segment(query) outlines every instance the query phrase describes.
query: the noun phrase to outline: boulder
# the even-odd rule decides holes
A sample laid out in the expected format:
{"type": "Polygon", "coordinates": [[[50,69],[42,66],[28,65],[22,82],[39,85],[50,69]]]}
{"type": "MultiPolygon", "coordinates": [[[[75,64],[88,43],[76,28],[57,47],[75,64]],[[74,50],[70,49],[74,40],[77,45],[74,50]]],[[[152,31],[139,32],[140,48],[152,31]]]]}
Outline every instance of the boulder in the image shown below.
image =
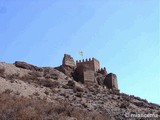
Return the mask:
{"type": "Polygon", "coordinates": [[[15,66],[21,68],[33,71],[43,71],[43,69],[39,67],[29,64],[25,62],[16,61],[14,64],[15,66]]]}

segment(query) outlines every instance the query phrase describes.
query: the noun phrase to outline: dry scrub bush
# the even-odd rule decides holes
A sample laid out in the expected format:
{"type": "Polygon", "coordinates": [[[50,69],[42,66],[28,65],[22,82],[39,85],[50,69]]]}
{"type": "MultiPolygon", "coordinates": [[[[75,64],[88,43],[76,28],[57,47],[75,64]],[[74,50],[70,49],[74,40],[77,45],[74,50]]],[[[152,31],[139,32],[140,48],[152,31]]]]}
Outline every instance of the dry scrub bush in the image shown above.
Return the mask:
{"type": "Polygon", "coordinates": [[[4,68],[0,68],[0,77],[3,77],[4,79],[4,75],[5,69],[4,68]]]}
{"type": "Polygon", "coordinates": [[[37,77],[40,75],[34,74],[30,74],[28,75],[22,76],[20,79],[26,82],[31,83],[35,83],[39,85],[51,88],[59,87],[60,85],[58,81],[54,81],[51,79],[44,79],[37,77]]]}
{"type": "Polygon", "coordinates": [[[47,103],[46,101],[40,100],[30,99],[22,97],[17,96],[13,96],[9,94],[3,93],[1,94],[0,95],[0,107],[1,105],[0,114],[0,120],[65,120],[69,117],[72,117],[77,119],[78,120],[107,120],[107,118],[103,115],[99,113],[95,112],[91,112],[82,110],[78,108],[74,107],[63,101],[60,102],[62,103],[47,103]]]}
{"type": "Polygon", "coordinates": [[[6,79],[11,80],[13,80],[15,78],[14,74],[10,74],[12,75],[8,75],[7,74],[6,79]]]}
{"type": "Polygon", "coordinates": [[[19,78],[22,80],[26,82],[32,82],[37,83],[40,79],[41,81],[41,77],[43,77],[43,73],[41,72],[36,71],[32,71],[27,74],[19,78]]]}
{"type": "Polygon", "coordinates": [[[0,68],[0,74],[3,74],[5,70],[4,68],[0,68]]]}
{"type": "Polygon", "coordinates": [[[12,91],[13,90],[7,89],[2,93],[10,94],[12,91]]]}
{"type": "Polygon", "coordinates": [[[37,81],[38,80],[36,76],[29,75],[25,75],[21,77],[20,76],[20,80],[22,80],[26,82],[30,82],[37,81]]]}
{"type": "Polygon", "coordinates": [[[15,78],[18,78],[19,77],[19,73],[9,74],[10,75],[5,74],[5,68],[0,66],[0,77],[1,77],[11,80],[15,78]]]}
{"type": "Polygon", "coordinates": [[[43,77],[43,73],[41,72],[35,71],[31,71],[33,72],[29,72],[28,74],[37,78],[38,77],[43,77]]]}
{"type": "Polygon", "coordinates": [[[39,83],[40,85],[51,88],[59,87],[60,85],[61,84],[57,81],[55,81],[48,79],[42,79],[44,80],[40,80],[39,83]]]}
{"type": "Polygon", "coordinates": [[[75,82],[73,80],[69,80],[67,84],[62,86],[64,89],[71,89],[75,88],[75,82]]]}
{"type": "Polygon", "coordinates": [[[58,77],[60,77],[56,74],[47,74],[49,73],[46,74],[45,72],[44,77],[47,79],[51,79],[58,80],[58,77]]]}
{"type": "Polygon", "coordinates": [[[38,112],[33,109],[35,108],[27,107],[18,112],[18,115],[17,113],[16,118],[18,118],[22,120],[42,120],[42,118],[38,113],[38,112]]]}

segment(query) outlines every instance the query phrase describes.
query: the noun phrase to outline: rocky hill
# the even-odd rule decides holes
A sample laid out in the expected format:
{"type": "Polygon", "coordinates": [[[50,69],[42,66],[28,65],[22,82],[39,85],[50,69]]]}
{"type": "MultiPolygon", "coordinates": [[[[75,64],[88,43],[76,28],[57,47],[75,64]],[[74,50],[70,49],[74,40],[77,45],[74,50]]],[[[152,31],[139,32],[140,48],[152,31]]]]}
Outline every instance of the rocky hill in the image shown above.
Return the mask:
{"type": "MultiPolygon", "coordinates": [[[[156,104],[147,102],[148,101],[134,96],[121,93],[117,90],[109,89],[100,84],[94,83],[83,84],[74,80],[73,69],[72,67],[65,65],[56,68],[50,67],[39,67],[23,62],[16,62],[13,64],[9,64],[4,62],[0,62],[0,116],[0,120],[135,120],[139,119],[143,120],[150,119],[156,120],[160,114],[160,106],[156,104]],[[138,116],[131,116],[136,115],[138,116]],[[146,116],[151,115],[153,116],[146,116]]],[[[104,76],[100,73],[97,77],[101,78],[104,76]]]]}

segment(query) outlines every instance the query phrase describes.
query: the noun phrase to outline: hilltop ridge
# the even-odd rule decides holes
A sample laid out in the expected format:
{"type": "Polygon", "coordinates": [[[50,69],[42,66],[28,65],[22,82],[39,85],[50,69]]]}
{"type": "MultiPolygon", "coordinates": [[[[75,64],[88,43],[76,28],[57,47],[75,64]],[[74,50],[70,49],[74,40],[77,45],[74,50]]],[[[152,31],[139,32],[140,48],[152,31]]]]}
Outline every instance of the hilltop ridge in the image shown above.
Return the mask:
{"type": "MultiPolygon", "coordinates": [[[[120,93],[118,88],[118,84],[114,82],[110,84],[107,82],[103,82],[108,80],[113,81],[116,79],[114,78],[109,78],[106,69],[99,70],[99,66],[96,62],[96,68],[93,64],[89,65],[83,64],[76,65],[80,62],[75,63],[72,57],[65,54],[62,63],[59,67],[40,67],[29,64],[25,62],[16,61],[14,64],[9,64],[4,62],[0,62],[0,107],[1,105],[0,114],[0,119],[5,120],[25,119],[42,120],[40,119],[47,120],[100,120],[127,120],[125,119],[134,120],[140,119],[142,120],[149,119],[154,120],[159,119],[158,116],[153,116],[148,118],[144,117],[132,117],[129,115],[145,114],[160,115],[160,106],[154,103],[150,103],[146,100],[140,98],[133,95],[128,95],[124,93],[120,93]],[[87,74],[91,74],[88,77],[87,74]]],[[[82,60],[83,63],[87,63],[86,62],[82,60]]],[[[91,61],[90,59],[85,61],[91,61]]]]}

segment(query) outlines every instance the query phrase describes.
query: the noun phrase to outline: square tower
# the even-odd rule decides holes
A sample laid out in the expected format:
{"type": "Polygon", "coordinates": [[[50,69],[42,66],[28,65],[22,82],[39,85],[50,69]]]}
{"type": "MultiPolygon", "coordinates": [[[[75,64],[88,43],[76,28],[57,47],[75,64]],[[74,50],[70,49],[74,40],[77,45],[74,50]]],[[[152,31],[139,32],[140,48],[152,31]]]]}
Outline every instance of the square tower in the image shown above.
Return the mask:
{"type": "Polygon", "coordinates": [[[100,66],[99,61],[94,58],[91,59],[87,60],[89,59],[84,60],[84,59],[81,61],[82,60],[76,61],[76,77],[77,81],[81,81],[82,83],[89,82],[95,82],[95,73],[99,71],[100,70],[100,66]]]}
{"type": "Polygon", "coordinates": [[[98,60],[94,58],[91,59],[87,60],[89,59],[84,60],[84,59],[81,61],[82,60],[76,61],[76,67],[78,67],[82,65],[86,65],[90,68],[88,69],[95,71],[93,72],[98,72],[96,71],[100,70],[100,65],[98,60]]]}

